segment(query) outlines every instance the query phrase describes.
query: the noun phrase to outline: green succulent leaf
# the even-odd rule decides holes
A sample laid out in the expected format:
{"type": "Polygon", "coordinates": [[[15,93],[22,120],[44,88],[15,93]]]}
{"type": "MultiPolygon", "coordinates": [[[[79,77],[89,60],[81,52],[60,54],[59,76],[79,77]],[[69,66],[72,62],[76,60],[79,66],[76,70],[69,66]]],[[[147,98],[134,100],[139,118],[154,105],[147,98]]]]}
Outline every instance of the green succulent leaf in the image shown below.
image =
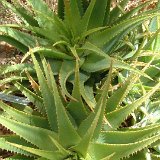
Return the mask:
{"type": "Polygon", "coordinates": [[[70,75],[74,73],[75,63],[74,61],[68,61],[66,60],[62,62],[62,65],[60,70],[59,77],[61,87],[63,96],[65,97],[65,95],[71,99],[76,100],[72,95],[71,97],[71,95],[68,91],[66,87],[66,83],[68,78],[69,78],[70,75]]]}
{"type": "Polygon", "coordinates": [[[117,144],[123,144],[134,143],[134,142],[143,140],[144,138],[148,138],[152,136],[157,134],[159,132],[160,126],[159,124],[155,124],[155,125],[152,126],[152,125],[145,127],[139,128],[138,130],[134,130],[133,128],[133,130],[117,131],[107,131],[101,132],[101,133],[97,141],[102,143],[117,144]]]}
{"type": "Polygon", "coordinates": [[[25,54],[20,64],[0,66],[0,91],[1,89],[0,97],[4,102],[0,101],[0,124],[13,132],[8,135],[0,135],[0,148],[14,153],[14,155],[5,159],[52,160],[60,160],[64,159],[69,160],[103,160],[138,159],[147,159],[147,154],[153,159],[159,158],[160,125],[158,118],[151,118],[154,116],[159,117],[159,71],[160,66],[159,61],[159,1],[156,8],[148,10],[147,6],[151,1],[147,1],[132,9],[129,5],[130,0],[123,0],[116,2],[109,0],[57,0],[58,5],[53,12],[44,0],[26,0],[25,4],[19,0],[9,2],[6,0],[1,0],[1,4],[8,9],[13,11],[20,20],[21,24],[8,24],[0,25],[0,40],[9,43],[25,54]],[[13,93],[22,95],[21,98],[13,93]],[[9,89],[5,87],[9,83],[9,89]],[[25,60],[28,63],[22,64],[25,60]]]}
{"type": "Polygon", "coordinates": [[[74,118],[78,125],[87,117],[87,111],[84,105],[81,97],[80,86],[79,68],[79,64],[78,59],[76,62],[75,77],[74,87],[72,92],[72,96],[73,96],[75,100],[71,100],[69,104],[67,105],[67,109],[71,115],[73,118],[74,116],[74,118]]]}
{"type": "Polygon", "coordinates": [[[96,137],[97,138],[101,129],[102,125],[103,118],[104,118],[103,116],[105,108],[105,107],[107,100],[108,93],[110,81],[111,80],[112,68],[112,62],[111,64],[111,68],[107,79],[104,85],[103,84],[103,88],[102,92],[99,97],[100,97],[95,107],[95,111],[90,113],[90,115],[83,121],[82,122],[78,129],[78,133],[82,136],[84,136],[89,129],[96,116],[99,113],[97,113],[100,109],[101,107],[101,109],[97,126],[97,128],[95,129],[93,137],[96,137]]]}
{"type": "Polygon", "coordinates": [[[26,77],[18,76],[11,76],[11,77],[3,79],[4,80],[0,80],[0,84],[3,85],[11,82],[20,81],[27,80],[27,78],[26,77]]]}
{"type": "Polygon", "coordinates": [[[14,86],[18,88],[16,89],[18,89],[26,96],[29,101],[35,104],[35,106],[38,110],[38,111],[44,115],[46,115],[45,108],[43,104],[43,99],[28,89],[22,85],[18,82],[17,82],[13,85],[16,85],[14,86]]]}
{"type": "Polygon", "coordinates": [[[81,21],[80,24],[79,28],[81,28],[82,32],[84,32],[88,30],[89,24],[90,19],[93,12],[94,7],[96,2],[96,0],[92,0],[87,9],[83,16],[81,21]]]}
{"type": "Polygon", "coordinates": [[[61,160],[65,158],[65,157],[69,155],[67,154],[62,153],[59,151],[49,151],[37,149],[29,147],[28,147],[21,145],[10,143],[9,144],[21,149],[29,152],[35,155],[40,156],[43,158],[46,158],[50,160],[53,160],[53,158],[57,160],[61,160]]]}
{"type": "MultiPolygon", "coordinates": [[[[21,160],[19,159],[28,160],[33,160],[35,158],[31,157],[30,158],[22,155],[15,155],[8,158],[5,158],[5,160],[21,160]]],[[[48,159],[44,159],[42,160],[46,160],[48,159]]],[[[38,159],[39,159],[39,158],[38,157],[38,159]]]]}
{"type": "Polygon", "coordinates": [[[23,63],[23,64],[10,65],[6,65],[0,66],[0,74],[2,75],[13,72],[21,72],[21,73],[26,70],[29,72],[33,72],[31,73],[35,72],[32,64],[27,64],[23,63]]]}
{"type": "Polygon", "coordinates": [[[54,78],[53,73],[50,67],[48,67],[50,77],[50,81],[52,86],[52,92],[54,95],[54,99],[56,108],[56,112],[58,125],[59,141],[66,147],[69,146],[74,145],[80,141],[80,137],[77,132],[75,128],[72,124],[70,120],[63,104],[60,97],[56,83],[54,78]],[[72,141],[71,142],[69,137],[72,137],[72,141]],[[65,133],[66,131],[67,129],[67,134],[65,133]]]}
{"type": "Polygon", "coordinates": [[[25,53],[28,51],[28,47],[17,40],[13,37],[11,37],[7,35],[0,35],[0,41],[4,41],[11,45],[15,47],[22,52],[25,53]]]}
{"type": "Polygon", "coordinates": [[[4,150],[10,151],[18,154],[29,156],[33,157],[34,155],[28,152],[23,150],[11,145],[10,143],[5,140],[5,138],[0,138],[0,148],[4,150]]]}
{"type": "Polygon", "coordinates": [[[57,120],[56,110],[54,96],[51,89],[50,89],[48,84],[42,71],[34,55],[33,54],[32,52],[31,54],[37,75],[39,81],[41,93],[42,93],[43,100],[45,108],[46,113],[49,121],[50,127],[51,125],[52,130],[57,131],[58,131],[58,127],[57,123],[54,123],[58,121],[57,120]]]}
{"type": "Polygon", "coordinates": [[[27,141],[35,145],[41,149],[47,149],[51,151],[55,150],[56,148],[56,147],[51,141],[49,137],[49,136],[55,138],[53,139],[57,139],[58,138],[56,133],[50,131],[42,128],[36,127],[19,122],[16,121],[12,119],[7,118],[1,115],[0,116],[0,123],[5,126],[9,129],[14,132],[21,137],[22,137],[27,141]],[[44,138],[45,140],[45,145],[44,142],[44,138]]]}
{"type": "MultiPolygon", "coordinates": [[[[160,86],[160,83],[157,84],[157,85],[153,87],[150,91],[140,98],[132,103],[133,104],[129,104],[123,107],[117,109],[111,112],[106,114],[106,117],[109,122],[110,123],[112,127],[117,128],[128,115],[136,109],[145,101],[149,98],[148,97],[152,96],[160,86]],[[116,120],[115,118],[116,116],[116,120]]],[[[108,125],[108,123],[106,126],[106,130],[108,125]]]]}
{"type": "Polygon", "coordinates": [[[24,8],[25,7],[20,6],[17,2],[16,5],[14,5],[10,3],[5,0],[2,0],[1,3],[6,7],[10,9],[24,21],[22,22],[24,22],[29,25],[35,26],[39,26],[38,25],[37,21],[33,18],[33,14],[32,16],[31,13],[27,12],[29,11],[24,8]]]}
{"type": "Polygon", "coordinates": [[[94,111],[93,110],[94,106],[95,108],[96,102],[94,96],[93,87],[89,85],[85,85],[83,81],[80,81],[80,91],[83,98],[88,105],[90,110],[94,111]]]}
{"type": "Polygon", "coordinates": [[[81,18],[80,16],[80,12],[78,4],[78,0],[74,0],[66,1],[67,0],[64,1],[65,9],[65,20],[69,27],[70,27],[73,34],[73,36],[77,36],[79,33],[79,22],[81,18]]]}
{"type": "Polygon", "coordinates": [[[64,19],[64,0],[58,0],[58,12],[57,10],[59,18],[64,19]]]}
{"type": "MultiPolygon", "coordinates": [[[[113,23],[120,23],[122,21],[130,18],[139,11],[145,7],[148,6],[149,3],[151,3],[151,1],[147,1],[134,8],[128,12],[124,14],[116,21],[113,23]]],[[[145,13],[146,12],[142,13],[145,14],[145,13]]]]}
{"type": "Polygon", "coordinates": [[[5,35],[9,36],[15,39],[20,43],[29,48],[29,47],[31,48],[37,46],[37,44],[45,44],[43,43],[48,44],[38,37],[30,35],[30,34],[19,31],[17,29],[11,28],[7,26],[3,25],[0,25],[0,32],[1,32],[5,35]]]}
{"type": "Polygon", "coordinates": [[[98,136],[101,129],[101,127],[103,119],[104,109],[106,102],[106,97],[109,86],[110,81],[111,77],[112,69],[112,65],[111,68],[109,76],[106,82],[103,87],[104,87],[104,91],[102,93],[101,98],[100,98],[97,106],[96,111],[95,113],[91,113],[89,118],[88,118],[81,123],[83,123],[79,128],[79,132],[82,136],[83,135],[82,139],[79,144],[72,148],[75,150],[78,152],[79,152],[85,157],[86,157],[89,145],[92,139],[93,136],[94,138],[98,136]],[[90,122],[90,126],[87,126],[88,127],[85,134],[84,132],[86,128],[84,129],[86,126],[82,126],[84,125],[84,122],[89,124],[90,122]],[[90,118],[92,119],[89,119],[90,118]]]}
{"type": "Polygon", "coordinates": [[[129,91],[130,90],[131,90],[134,85],[134,81],[135,83],[138,77],[137,75],[135,76],[136,75],[131,75],[124,84],[111,95],[112,96],[108,98],[106,108],[106,113],[108,113],[112,111],[116,110],[116,107],[117,109],[119,105],[128,93],[129,91]]]}
{"type": "Polygon", "coordinates": [[[108,26],[108,25],[110,18],[111,10],[110,9],[112,1],[113,0],[107,0],[107,5],[105,9],[105,14],[103,20],[103,24],[104,26],[108,26]]]}
{"type": "Polygon", "coordinates": [[[137,25],[141,23],[149,18],[152,18],[159,15],[158,13],[153,13],[155,14],[144,15],[131,18],[123,21],[109,28],[108,28],[101,32],[92,36],[91,38],[90,36],[90,42],[97,45],[98,46],[102,47],[106,44],[110,42],[111,44],[111,40],[116,37],[124,31],[132,29],[137,26],[137,25]]]}
{"type": "Polygon", "coordinates": [[[159,139],[159,135],[157,135],[149,138],[143,139],[145,140],[138,141],[134,143],[122,144],[112,144],[92,143],[90,146],[90,152],[91,156],[93,153],[93,157],[95,157],[95,159],[101,159],[106,157],[114,153],[114,156],[113,154],[112,159],[114,160],[129,156],[131,154],[135,153],[140,150],[141,150],[147,146],[151,144],[159,139]]]}
{"type": "Polygon", "coordinates": [[[105,17],[106,8],[107,6],[108,0],[96,0],[95,6],[94,7],[89,21],[89,25],[88,28],[95,28],[101,26],[103,26],[103,22],[105,17]]]}
{"type": "Polygon", "coordinates": [[[40,26],[44,25],[45,27],[47,23],[48,24],[50,25],[52,22],[53,21],[46,20],[48,19],[43,16],[44,15],[45,15],[51,18],[54,18],[55,17],[53,12],[48,8],[47,4],[43,1],[42,0],[38,1],[31,0],[27,0],[27,1],[31,6],[32,4],[33,10],[33,12],[34,10],[36,14],[36,18],[40,26]]]}
{"type": "Polygon", "coordinates": [[[109,20],[108,20],[110,24],[113,24],[114,22],[115,21],[119,18],[122,13],[122,10],[120,10],[119,6],[123,9],[128,5],[126,4],[130,1],[128,0],[123,0],[114,8],[113,9],[110,13],[109,20]]]}
{"type": "Polygon", "coordinates": [[[90,127],[87,131],[86,134],[85,134],[80,142],[80,143],[73,147],[71,148],[74,150],[77,152],[78,152],[84,156],[85,157],[86,157],[88,150],[89,145],[91,140],[94,133],[99,120],[100,114],[103,114],[102,110],[103,108],[103,104],[104,105],[102,101],[101,104],[102,106],[99,106],[99,108],[96,114],[95,115],[90,127]]]}
{"type": "Polygon", "coordinates": [[[35,126],[43,128],[49,129],[48,121],[45,118],[33,115],[30,115],[28,114],[13,108],[0,101],[0,108],[7,113],[6,118],[8,117],[9,118],[13,118],[13,119],[29,125],[35,126]]]}
{"type": "MultiPolygon", "coordinates": [[[[61,59],[73,60],[72,59],[72,57],[62,52],[60,52],[53,48],[47,48],[37,47],[32,49],[32,53],[39,53],[39,54],[44,56],[48,58],[61,59]]],[[[30,53],[29,51],[28,55],[30,53]]]]}
{"type": "Polygon", "coordinates": [[[108,70],[110,66],[111,61],[112,61],[114,69],[115,68],[125,69],[131,71],[132,71],[141,75],[150,79],[150,77],[144,73],[139,70],[132,67],[128,64],[119,60],[112,58],[104,52],[99,48],[96,46],[92,44],[87,42],[83,47],[83,49],[91,51],[95,53],[96,54],[91,53],[87,56],[86,60],[82,66],[81,68],[86,71],[89,72],[95,72],[103,70],[108,70]]]}

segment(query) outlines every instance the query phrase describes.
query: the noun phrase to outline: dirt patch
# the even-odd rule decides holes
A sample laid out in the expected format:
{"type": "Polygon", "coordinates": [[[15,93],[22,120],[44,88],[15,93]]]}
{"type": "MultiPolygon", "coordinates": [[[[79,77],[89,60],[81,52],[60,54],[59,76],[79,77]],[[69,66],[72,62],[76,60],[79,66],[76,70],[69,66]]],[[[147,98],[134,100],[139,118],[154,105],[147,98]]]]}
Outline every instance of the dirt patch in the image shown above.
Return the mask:
{"type": "Polygon", "coordinates": [[[4,42],[0,42],[0,66],[2,65],[9,64],[13,64],[20,63],[20,62],[22,58],[22,54],[16,49],[12,46],[4,42]]]}

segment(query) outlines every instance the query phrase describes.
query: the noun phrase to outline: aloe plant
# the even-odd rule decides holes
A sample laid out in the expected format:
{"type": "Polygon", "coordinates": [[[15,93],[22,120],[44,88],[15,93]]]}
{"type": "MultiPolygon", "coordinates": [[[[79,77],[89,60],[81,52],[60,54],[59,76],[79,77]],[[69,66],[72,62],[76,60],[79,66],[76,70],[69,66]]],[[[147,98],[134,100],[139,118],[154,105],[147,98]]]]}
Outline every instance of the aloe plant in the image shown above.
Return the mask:
{"type": "MultiPolygon", "coordinates": [[[[23,61],[30,55],[29,49],[32,49],[34,53],[41,54],[50,59],[52,59],[50,62],[51,66],[54,70],[54,73],[60,77],[60,82],[62,91],[67,98],[72,98],[68,92],[66,86],[69,77],[74,74],[75,59],[80,59],[80,72],[86,73],[89,77],[96,72],[103,72],[108,70],[112,60],[114,68],[125,69],[133,71],[146,77],[148,77],[146,74],[141,72],[137,69],[132,67],[125,62],[117,58],[116,52],[122,46],[121,41],[125,35],[126,37],[130,31],[134,29],[146,20],[159,15],[158,10],[160,9],[155,9],[135,16],[136,13],[149,4],[149,2],[140,5],[139,7],[127,12],[121,12],[120,7],[124,9],[128,1],[129,0],[124,0],[117,6],[113,9],[111,9],[111,0],[102,0],[101,2],[94,0],[88,2],[81,0],[76,1],[58,0],[58,9],[57,14],[50,10],[43,0],[38,1],[28,0],[26,1],[29,6],[24,7],[18,4],[18,0],[13,2],[13,4],[8,3],[6,0],[2,0],[1,3],[6,7],[10,9],[18,15],[22,22],[22,25],[1,25],[0,28],[1,35],[0,36],[0,40],[2,40],[13,45],[25,54],[23,61]]],[[[33,65],[23,64],[19,64],[13,66],[1,67],[1,74],[5,74],[12,71],[22,72],[26,69],[30,70],[33,65]]],[[[7,82],[22,79],[18,76],[7,79],[7,82]]]]}
{"type": "MultiPolygon", "coordinates": [[[[96,100],[94,108],[94,112],[81,100],[80,85],[79,60],[76,61],[74,84],[72,95],[76,100],[71,100],[67,102],[63,101],[63,97],[59,91],[59,87],[56,83],[54,76],[54,73],[49,64],[44,57],[41,57],[43,67],[40,66],[34,54],[31,53],[38,80],[37,87],[33,87],[33,90],[29,90],[18,82],[13,83],[27,98],[33,102],[34,104],[26,106],[13,104],[12,107],[1,101],[0,105],[2,109],[0,117],[0,123],[15,133],[16,134],[1,136],[0,139],[0,148],[13,152],[17,154],[9,159],[25,159],[26,156],[29,159],[48,159],[52,160],[55,159],[59,160],[66,159],[94,159],[98,160],[103,159],[110,159],[115,160],[130,156],[132,154],[137,152],[158,141],[160,137],[159,134],[160,127],[159,123],[145,127],[125,130],[118,129],[120,124],[124,121],[125,118],[145,102],[160,86],[160,81],[149,91],[142,97],[133,102],[133,103],[120,108],[116,108],[111,111],[107,111],[106,104],[107,106],[107,99],[109,89],[112,75],[112,64],[111,64],[109,73],[101,88],[101,91],[98,91],[96,95],[96,100]]],[[[115,92],[108,101],[112,101],[116,97],[118,105],[121,94],[117,97],[115,92]]],[[[128,79],[129,83],[124,84],[124,86],[133,84],[128,79]]]]}
{"type": "MultiPolygon", "coordinates": [[[[0,75],[5,75],[7,78],[0,80],[1,85],[12,82],[14,85],[7,92],[17,92],[24,95],[27,99],[16,97],[12,95],[6,97],[2,94],[1,99],[8,101],[13,105],[11,106],[1,101],[0,106],[2,109],[0,116],[0,123],[15,133],[14,135],[0,136],[0,148],[15,153],[15,155],[7,159],[48,159],[52,160],[73,159],[91,159],[100,160],[109,159],[114,160],[121,159],[146,158],[146,147],[154,147],[159,144],[160,134],[159,136],[160,126],[159,121],[155,124],[148,124],[144,127],[132,128],[128,126],[124,129],[123,123],[127,122],[128,117],[133,116],[138,110],[142,108],[146,100],[154,98],[158,92],[160,84],[158,77],[152,86],[143,86],[148,89],[145,92],[141,84],[147,79],[148,83],[152,81],[153,76],[145,74],[149,72],[148,65],[140,70],[137,62],[134,66],[129,64],[140,60],[139,52],[150,46],[158,32],[152,37],[147,39],[147,44],[144,37],[138,38],[133,34],[136,32],[143,32],[141,25],[146,20],[159,16],[159,8],[158,8],[135,15],[144,7],[150,3],[147,2],[132,10],[127,12],[122,11],[129,0],[124,0],[118,4],[115,8],[111,8],[111,0],[94,0],[90,1],[82,0],[59,0],[57,13],[52,12],[42,0],[37,1],[31,0],[27,0],[28,6],[24,7],[19,5],[16,0],[12,5],[5,0],[1,0],[1,3],[12,10],[21,18],[22,25],[1,25],[0,30],[1,34],[0,39],[7,42],[16,47],[24,54],[23,63],[11,66],[1,66],[0,75]],[[33,63],[24,63],[26,59],[32,57],[33,63]],[[10,73],[15,73],[10,78],[6,75],[10,73]],[[136,49],[137,40],[140,44],[136,49]],[[135,88],[139,88],[137,93],[135,88]],[[144,41],[141,45],[141,39],[144,41]]],[[[137,126],[137,120],[133,125],[137,126]]]]}

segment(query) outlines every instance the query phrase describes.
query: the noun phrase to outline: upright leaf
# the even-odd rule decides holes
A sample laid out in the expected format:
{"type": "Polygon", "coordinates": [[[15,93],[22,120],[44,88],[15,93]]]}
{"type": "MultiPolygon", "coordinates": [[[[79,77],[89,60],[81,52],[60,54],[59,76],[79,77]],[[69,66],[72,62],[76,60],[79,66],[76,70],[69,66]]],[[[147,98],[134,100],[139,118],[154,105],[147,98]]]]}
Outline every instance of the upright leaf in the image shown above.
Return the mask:
{"type": "Polygon", "coordinates": [[[97,138],[101,129],[102,125],[102,123],[104,116],[105,105],[106,105],[108,93],[111,77],[112,71],[112,63],[111,66],[109,74],[107,79],[103,86],[103,88],[102,92],[99,97],[100,97],[95,107],[95,111],[90,113],[90,114],[81,124],[78,129],[79,134],[82,136],[84,136],[89,129],[93,121],[97,114],[98,110],[100,110],[101,107],[101,111],[99,116],[98,117],[98,122],[97,127],[94,132],[94,139],[95,137],[97,138]]]}
{"type": "Polygon", "coordinates": [[[114,91],[113,95],[110,95],[112,96],[108,98],[106,108],[106,113],[108,113],[115,110],[122,101],[124,97],[128,94],[129,90],[133,87],[135,81],[137,80],[138,76],[132,75],[128,78],[128,80],[121,86],[123,87],[121,87],[115,91],[114,91]]]}
{"type": "Polygon", "coordinates": [[[83,16],[81,21],[80,22],[80,27],[79,27],[83,33],[84,32],[87,31],[89,24],[90,18],[93,11],[94,5],[95,7],[96,0],[92,0],[89,4],[88,9],[87,7],[86,11],[83,16]]]}
{"type": "Polygon", "coordinates": [[[57,131],[58,131],[57,117],[56,113],[56,109],[54,97],[52,92],[48,85],[48,84],[40,67],[34,55],[33,54],[32,52],[31,54],[33,61],[36,71],[38,79],[40,86],[40,90],[42,94],[44,104],[46,113],[47,115],[48,120],[52,130],[57,131]]]}
{"type": "Polygon", "coordinates": [[[89,25],[88,28],[94,28],[103,26],[103,22],[105,17],[106,9],[108,1],[109,0],[96,0],[95,6],[94,7],[89,21],[89,25]]]}
{"type": "Polygon", "coordinates": [[[51,83],[54,96],[54,98],[56,110],[57,119],[58,127],[59,140],[62,145],[66,147],[77,144],[80,140],[80,136],[78,134],[76,130],[72,124],[70,120],[63,104],[60,97],[56,83],[54,78],[53,73],[50,67],[48,67],[48,69],[50,77],[50,81],[51,83]],[[70,137],[72,137],[72,141],[71,142],[70,137]],[[67,135],[66,133],[67,130],[67,135]]]}
{"type": "Polygon", "coordinates": [[[72,92],[72,96],[76,99],[75,100],[71,100],[69,104],[67,105],[67,109],[73,118],[74,118],[78,125],[87,117],[87,111],[84,105],[81,97],[80,86],[79,68],[79,63],[77,59],[76,63],[75,74],[74,86],[73,84],[74,87],[72,92]]]}

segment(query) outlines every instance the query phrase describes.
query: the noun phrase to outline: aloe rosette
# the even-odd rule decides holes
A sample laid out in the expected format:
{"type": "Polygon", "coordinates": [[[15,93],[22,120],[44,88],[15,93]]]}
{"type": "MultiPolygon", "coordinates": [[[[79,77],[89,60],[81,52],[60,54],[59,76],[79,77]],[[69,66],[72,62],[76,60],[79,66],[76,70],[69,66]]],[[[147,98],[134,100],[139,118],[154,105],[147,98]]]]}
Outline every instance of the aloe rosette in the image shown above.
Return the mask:
{"type": "MultiPolygon", "coordinates": [[[[75,64],[75,59],[80,59],[80,73],[84,73],[87,74],[88,78],[94,73],[107,71],[109,69],[111,60],[114,68],[131,70],[146,77],[149,77],[147,75],[132,67],[127,63],[117,58],[116,54],[113,54],[120,48],[123,37],[146,20],[155,17],[159,15],[158,9],[154,9],[151,11],[144,12],[135,16],[141,9],[149,4],[149,1],[128,12],[123,12],[118,7],[125,9],[128,0],[124,0],[116,7],[112,9],[110,0],[104,0],[100,1],[94,0],[90,2],[78,0],[74,1],[62,0],[58,0],[58,9],[57,14],[50,10],[43,0],[38,1],[30,0],[26,1],[28,5],[24,6],[19,5],[18,1],[14,1],[12,5],[5,0],[0,2],[6,7],[10,9],[20,17],[22,24],[20,25],[1,25],[0,30],[1,34],[0,39],[9,43],[14,46],[22,52],[26,54],[25,55],[22,61],[25,61],[30,55],[29,49],[38,55],[40,54],[50,59],[51,66],[54,70],[54,74],[58,75],[60,80],[61,88],[65,96],[72,98],[66,88],[66,84],[70,76],[73,76],[75,64]]],[[[32,70],[33,65],[23,63],[13,66],[1,67],[1,75],[11,72],[23,72],[25,69],[32,70]]],[[[26,77],[16,76],[7,79],[7,82],[17,80],[26,77]]],[[[6,82],[3,79],[3,84],[6,82]]]]}
{"type": "MultiPolygon", "coordinates": [[[[2,110],[0,116],[0,123],[15,133],[14,135],[0,136],[0,148],[15,153],[15,155],[7,159],[22,159],[57,160],[68,159],[105,160],[109,159],[114,160],[125,158],[125,159],[138,158],[145,159],[147,147],[159,145],[160,134],[159,136],[160,127],[159,123],[137,128],[122,128],[121,126],[128,116],[141,107],[146,100],[158,93],[160,85],[158,78],[154,86],[149,87],[143,95],[138,97],[134,96],[132,103],[126,103],[126,100],[133,91],[134,83],[138,85],[141,78],[151,81],[153,77],[146,74],[147,66],[141,70],[126,63],[124,57],[118,58],[116,53],[123,49],[126,45],[123,38],[128,36],[142,24],[146,20],[159,16],[159,8],[140,13],[141,9],[149,4],[149,2],[144,3],[130,11],[124,12],[128,0],[123,0],[114,8],[111,7],[111,0],[93,0],[89,1],[83,0],[59,0],[57,13],[52,12],[43,0],[27,0],[27,6],[21,6],[15,1],[11,4],[5,0],[1,0],[2,4],[9,8],[21,18],[22,25],[0,25],[0,40],[6,41],[20,50],[24,54],[23,63],[27,58],[31,58],[33,63],[24,63],[8,66],[1,67],[0,75],[5,75],[11,73],[15,76],[8,77],[0,81],[1,84],[13,82],[13,90],[24,95],[30,103],[24,105],[15,101],[11,101],[12,107],[0,100],[0,107],[2,110]],[[114,79],[118,72],[123,74],[127,72],[125,79],[113,93],[111,92],[114,79]]],[[[145,46],[149,46],[153,38],[150,39],[145,46]]],[[[133,59],[137,58],[134,54],[133,59]]]]}
{"type": "Polygon", "coordinates": [[[79,61],[77,60],[75,71],[74,87],[73,89],[72,96],[77,99],[65,103],[59,91],[59,87],[56,83],[53,73],[53,71],[47,62],[44,57],[40,57],[44,68],[41,68],[33,53],[31,53],[39,84],[35,83],[40,87],[33,87],[34,91],[28,89],[18,82],[14,84],[27,98],[33,102],[32,106],[16,105],[10,106],[1,101],[0,104],[2,109],[0,117],[0,123],[17,134],[1,136],[0,139],[0,148],[13,152],[18,154],[8,159],[22,159],[27,157],[29,159],[48,159],[52,160],[55,159],[59,160],[66,159],[93,159],[97,160],[104,159],[119,159],[130,156],[132,154],[141,151],[146,147],[158,141],[160,137],[159,134],[160,127],[159,123],[145,127],[128,129],[118,129],[120,125],[128,115],[136,109],[157,90],[159,89],[160,83],[157,83],[151,90],[131,104],[122,107],[118,107],[120,100],[127,91],[127,89],[132,83],[126,83],[123,87],[119,89],[107,100],[112,72],[112,66],[110,67],[110,71],[106,80],[101,88],[101,92],[97,92],[94,111],[88,109],[88,106],[81,100],[79,70],[79,61]],[[110,111],[106,111],[106,106],[113,101],[117,107],[116,108],[110,108],[110,111]],[[119,92],[119,96],[117,96],[117,92],[119,92]],[[115,96],[117,99],[115,102],[115,96]]]}

